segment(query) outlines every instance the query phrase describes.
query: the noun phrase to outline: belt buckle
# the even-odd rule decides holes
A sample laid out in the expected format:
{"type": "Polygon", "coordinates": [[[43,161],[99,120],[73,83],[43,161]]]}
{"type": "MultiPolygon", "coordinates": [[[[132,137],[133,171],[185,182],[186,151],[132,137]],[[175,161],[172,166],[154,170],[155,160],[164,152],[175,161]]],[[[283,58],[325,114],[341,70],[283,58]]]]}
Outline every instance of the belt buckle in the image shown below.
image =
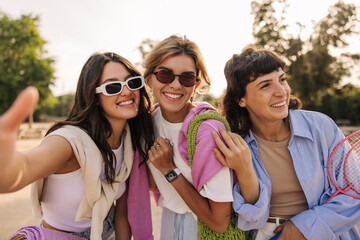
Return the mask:
{"type": "Polygon", "coordinates": [[[277,226],[285,222],[289,221],[290,220],[286,218],[274,217],[267,217],[270,219],[275,220],[275,222],[277,226]]]}

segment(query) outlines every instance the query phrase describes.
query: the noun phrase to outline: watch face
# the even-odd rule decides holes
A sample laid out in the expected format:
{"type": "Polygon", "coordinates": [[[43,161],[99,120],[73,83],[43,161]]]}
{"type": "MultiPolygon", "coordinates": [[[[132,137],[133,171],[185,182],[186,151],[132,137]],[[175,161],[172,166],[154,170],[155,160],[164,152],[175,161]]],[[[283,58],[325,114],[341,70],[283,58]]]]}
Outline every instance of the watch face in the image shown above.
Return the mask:
{"type": "Polygon", "coordinates": [[[176,179],[178,175],[177,174],[174,170],[171,170],[165,174],[165,178],[166,178],[168,182],[171,182],[176,179]]]}

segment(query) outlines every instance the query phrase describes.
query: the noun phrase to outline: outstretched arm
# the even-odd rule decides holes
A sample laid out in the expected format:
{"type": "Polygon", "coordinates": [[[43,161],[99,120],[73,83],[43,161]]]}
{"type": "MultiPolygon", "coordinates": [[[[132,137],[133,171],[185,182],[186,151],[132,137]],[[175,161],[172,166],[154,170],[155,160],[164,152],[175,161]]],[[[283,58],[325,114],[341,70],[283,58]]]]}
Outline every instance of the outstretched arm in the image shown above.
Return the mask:
{"type": "Polygon", "coordinates": [[[216,157],[223,165],[233,169],[236,173],[241,191],[241,193],[247,203],[254,204],[259,199],[260,189],[259,182],[252,164],[251,152],[249,148],[243,138],[237,134],[232,132],[226,131],[222,128],[219,128],[220,133],[225,142],[225,143],[221,140],[218,134],[214,131],[212,134],[215,141],[219,149],[214,148],[214,150],[216,157]]]}
{"type": "Polygon", "coordinates": [[[3,114],[0,118],[0,193],[12,192],[20,189],[40,178],[45,177],[55,172],[63,166],[67,161],[73,157],[72,149],[70,145],[64,138],[57,136],[53,136],[46,139],[39,146],[24,152],[19,152],[15,151],[15,144],[17,137],[17,133],[19,126],[33,110],[37,103],[39,96],[35,87],[29,87],[21,92],[8,111],[3,114]]]}

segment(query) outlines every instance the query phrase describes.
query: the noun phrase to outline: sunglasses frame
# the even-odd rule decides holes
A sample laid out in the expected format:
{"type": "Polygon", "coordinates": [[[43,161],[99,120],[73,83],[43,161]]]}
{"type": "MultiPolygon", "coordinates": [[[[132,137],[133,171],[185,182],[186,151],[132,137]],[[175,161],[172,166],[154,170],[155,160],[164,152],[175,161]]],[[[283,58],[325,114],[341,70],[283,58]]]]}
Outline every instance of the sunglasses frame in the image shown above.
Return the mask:
{"type": "Polygon", "coordinates": [[[145,84],[145,80],[143,76],[136,76],[127,79],[124,81],[113,81],[107,82],[103,84],[98,87],[96,87],[96,94],[102,93],[103,94],[106,96],[113,96],[119,94],[123,91],[125,85],[131,91],[133,91],[141,89],[145,84]],[[115,83],[120,83],[121,85],[121,89],[119,92],[110,94],[106,92],[106,86],[115,83]],[[139,77],[141,80],[141,86],[137,88],[133,89],[129,87],[128,82],[139,77]]]}
{"type": "Polygon", "coordinates": [[[162,70],[158,70],[160,71],[154,72],[153,73],[158,81],[164,84],[169,84],[174,81],[176,76],[180,77],[179,78],[179,80],[180,84],[186,87],[192,87],[196,85],[199,80],[200,79],[196,77],[197,76],[191,74],[183,73],[179,75],[174,74],[172,71],[162,70]],[[158,79],[157,74],[160,72],[168,72],[172,74],[173,75],[173,79],[169,82],[163,82],[158,79]],[[195,81],[193,85],[188,85],[188,86],[183,84],[181,80],[181,76],[184,75],[190,75],[196,78],[195,79],[195,81]]]}

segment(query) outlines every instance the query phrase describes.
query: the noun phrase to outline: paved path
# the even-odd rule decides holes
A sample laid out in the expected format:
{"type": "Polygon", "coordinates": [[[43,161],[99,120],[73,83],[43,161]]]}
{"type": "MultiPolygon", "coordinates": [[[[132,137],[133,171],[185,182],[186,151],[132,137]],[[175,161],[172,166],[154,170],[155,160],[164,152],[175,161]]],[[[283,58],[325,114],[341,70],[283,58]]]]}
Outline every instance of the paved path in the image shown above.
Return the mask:
{"type": "MultiPolygon", "coordinates": [[[[5,240],[10,236],[18,229],[24,226],[29,225],[39,225],[41,219],[34,218],[31,213],[29,196],[30,192],[30,187],[28,186],[19,191],[13,193],[5,194],[0,194],[0,240],[5,240]]],[[[17,141],[16,146],[17,150],[24,150],[40,143],[39,139],[34,140],[21,140],[17,141]]]]}
{"type": "Polygon", "coordinates": [[[27,187],[17,192],[8,194],[1,194],[0,197],[0,239],[3,240],[8,239],[8,237],[12,235],[16,230],[24,226],[31,225],[39,225],[41,219],[34,218],[31,213],[30,207],[29,192],[30,194],[29,187],[27,187]]]}

